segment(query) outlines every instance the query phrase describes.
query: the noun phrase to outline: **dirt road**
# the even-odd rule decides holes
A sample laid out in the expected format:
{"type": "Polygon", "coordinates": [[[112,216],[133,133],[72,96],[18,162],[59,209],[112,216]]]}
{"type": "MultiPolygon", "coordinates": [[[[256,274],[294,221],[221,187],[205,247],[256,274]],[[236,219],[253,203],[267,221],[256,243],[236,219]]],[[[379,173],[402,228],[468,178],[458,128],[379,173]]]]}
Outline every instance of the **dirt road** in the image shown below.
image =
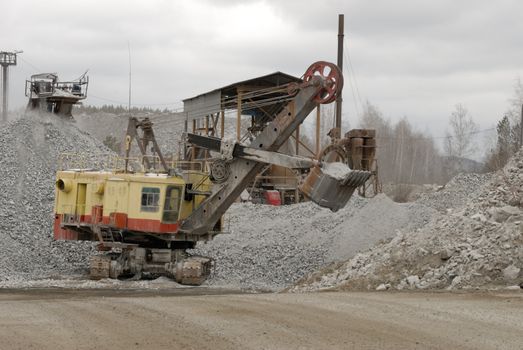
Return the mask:
{"type": "Polygon", "coordinates": [[[523,349],[523,293],[483,294],[411,293],[344,293],[340,292],[309,294],[264,294],[188,295],[190,290],[182,293],[128,292],[122,293],[108,291],[86,292],[34,292],[2,291],[0,295],[0,349],[233,349],[523,349]]]}

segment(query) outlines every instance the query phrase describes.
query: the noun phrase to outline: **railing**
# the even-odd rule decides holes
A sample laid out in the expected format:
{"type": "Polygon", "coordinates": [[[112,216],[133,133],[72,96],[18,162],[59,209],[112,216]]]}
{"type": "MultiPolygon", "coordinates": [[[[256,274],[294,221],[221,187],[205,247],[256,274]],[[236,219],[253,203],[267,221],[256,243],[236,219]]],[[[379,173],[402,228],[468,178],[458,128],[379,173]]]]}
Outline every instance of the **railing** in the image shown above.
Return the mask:
{"type": "Polygon", "coordinates": [[[34,78],[25,82],[25,96],[31,98],[52,96],[58,89],[80,98],[85,98],[87,95],[88,83],[89,81],[87,75],[76,81],[62,82],[57,81],[49,76],[50,77],[34,78]]]}
{"type": "MultiPolygon", "coordinates": [[[[201,172],[210,173],[210,163],[212,163],[212,159],[191,161],[187,161],[174,159],[165,159],[166,164],[169,169],[176,169],[182,171],[188,171],[201,172]]],[[[164,170],[159,156],[154,156],[148,155],[146,156],[139,157],[135,160],[139,161],[142,166],[142,171],[155,172],[163,172],[164,170]],[[149,163],[151,169],[145,169],[145,158],[149,163]]]]}
{"type": "MultiPolygon", "coordinates": [[[[113,154],[98,154],[68,153],[63,153],[59,155],[57,170],[68,170],[72,169],[85,170],[105,170],[112,171],[123,170],[125,166],[125,161],[126,159],[113,154]]],[[[139,162],[139,158],[127,158],[128,161],[137,163],[139,162]]]]}
{"type": "Polygon", "coordinates": [[[194,161],[172,160],[168,162],[168,164],[171,168],[183,170],[187,171],[191,170],[193,171],[204,172],[208,173],[209,171],[210,163],[213,161],[209,159],[209,160],[194,161]]]}
{"type": "MultiPolygon", "coordinates": [[[[103,170],[115,172],[124,172],[127,163],[128,171],[162,173],[164,170],[161,165],[160,157],[156,156],[123,157],[113,154],[99,154],[95,155],[91,154],[73,153],[63,153],[59,156],[58,163],[58,170],[103,170]],[[149,162],[150,167],[148,170],[145,166],[145,159],[149,162]]],[[[178,169],[181,171],[189,171],[209,173],[211,160],[193,161],[186,161],[171,159],[173,160],[166,160],[167,166],[171,169],[178,169]]]]}

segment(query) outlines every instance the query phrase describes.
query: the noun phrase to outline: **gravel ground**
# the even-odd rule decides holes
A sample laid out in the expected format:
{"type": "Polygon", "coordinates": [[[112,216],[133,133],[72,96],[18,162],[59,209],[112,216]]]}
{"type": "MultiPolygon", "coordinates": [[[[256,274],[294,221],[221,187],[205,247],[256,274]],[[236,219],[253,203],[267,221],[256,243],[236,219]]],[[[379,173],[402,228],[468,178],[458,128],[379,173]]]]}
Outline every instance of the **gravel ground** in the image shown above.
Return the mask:
{"type": "Polygon", "coordinates": [[[282,293],[237,295],[224,293],[209,295],[193,295],[199,293],[211,294],[212,290],[198,288],[161,291],[86,290],[82,291],[44,290],[5,291],[0,294],[0,336],[3,349],[110,349],[229,350],[274,349],[313,350],[322,349],[399,349],[403,350],[436,349],[476,350],[489,349],[521,349],[521,334],[523,295],[511,293],[496,294],[420,293],[342,293],[286,294],[282,293]]]}
{"type": "Polygon", "coordinates": [[[71,122],[59,119],[55,116],[46,116],[30,114],[1,126],[0,151],[0,199],[3,204],[0,208],[0,246],[2,250],[0,257],[0,285],[4,282],[47,277],[59,274],[71,273],[86,268],[87,258],[93,249],[91,243],[66,241],[56,242],[52,240],[52,233],[55,175],[61,153],[77,153],[88,155],[85,162],[92,163],[98,154],[108,154],[108,150],[88,134],[76,128],[71,122]]]}

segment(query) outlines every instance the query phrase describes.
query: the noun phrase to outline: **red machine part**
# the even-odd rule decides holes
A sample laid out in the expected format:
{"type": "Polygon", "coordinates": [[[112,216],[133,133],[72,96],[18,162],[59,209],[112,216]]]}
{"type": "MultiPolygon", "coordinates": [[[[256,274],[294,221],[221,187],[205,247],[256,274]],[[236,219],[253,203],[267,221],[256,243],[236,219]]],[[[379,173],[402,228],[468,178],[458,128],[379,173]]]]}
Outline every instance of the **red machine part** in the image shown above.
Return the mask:
{"type": "Polygon", "coordinates": [[[305,83],[310,82],[314,76],[321,76],[327,80],[326,84],[319,94],[315,97],[315,101],[322,104],[332,103],[336,99],[336,95],[343,87],[343,76],[336,64],[324,61],[319,61],[312,64],[305,73],[303,79],[305,83]]]}
{"type": "Polygon", "coordinates": [[[268,204],[275,206],[279,206],[282,204],[281,201],[280,192],[276,190],[266,190],[264,194],[267,205],[268,204]]]}

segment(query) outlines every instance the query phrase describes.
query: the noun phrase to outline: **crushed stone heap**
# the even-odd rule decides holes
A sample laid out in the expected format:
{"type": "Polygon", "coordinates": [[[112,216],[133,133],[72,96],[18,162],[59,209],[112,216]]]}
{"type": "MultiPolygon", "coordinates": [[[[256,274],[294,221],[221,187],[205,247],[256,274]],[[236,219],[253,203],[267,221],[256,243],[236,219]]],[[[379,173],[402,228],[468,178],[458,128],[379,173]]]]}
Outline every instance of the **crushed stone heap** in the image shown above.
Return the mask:
{"type": "Polygon", "coordinates": [[[0,246],[2,253],[0,257],[0,282],[43,278],[83,270],[87,267],[88,257],[93,249],[91,242],[53,241],[52,236],[55,173],[59,164],[60,155],[64,153],[74,153],[86,155],[86,165],[93,164],[100,159],[100,155],[106,155],[111,152],[88,134],[78,129],[73,122],[59,119],[55,116],[34,114],[29,114],[0,127],[0,200],[2,204],[0,208],[0,246]]]}
{"type": "Polygon", "coordinates": [[[442,214],[437,215],[424,227],[417,230],[401,230],[390,240],[374,247],[366,252],[358,254],[330,271],[322,270],[310,275],[295,286],[292,291],[305,291],[339,287],[349,289],[442,289],[518,287],[523,281],[523,186],[523,152],[519,151],[503,169],[490,175],[461,175],[450,183],[445,192],[428,195],[420,199],[419,204],[431,205],[442,214]],[[449,207],[452,202],[458,204],[453,208],[449,207]],[[450,203],[445,211],[444,203],[450,203]],[[489,179],[482,184],[482,179],[489,179]],[[453,192],[455,198],[449,197],[453,192]]]}
{"type": "Polygon", "coordinates": [[[278,207],[266,205],[243,203],[235,203],[226,214],[225,228],[231,233],[217,236],[213,241],[206,243],[199,243],[194,253],[216,258],[216,272],[208,281],[209,285],[229,287],[277,290],[291,286],[302,277],[329,263],[349,258],[355,255],[358,251],[367,249],[379,241],[392,237],[397,229],[409,227],[413,229],[424,225],[429,221],[434,210],[428,207],[394,203],[384,194],[371,199],[365,199],[354,195],[346,206],[335,213],[309,202],[278,207]]]}
{"type": "MultiPolygon", "coordinates": [[[[515,285],[522,282],[523,241],[522,236],[523,156],[520,152],[502,171],[491,175],[466,174],[457,176],[439,192],[423,194],[415,203],[396,204],[383,194],[367,200],[354,195],[345,208],[333,213],[310,202],[278,207],[235,203],[226,214],[226,229],[232,233],[217,236],[214,241],[198,244],[195,253],[216,258],[216,271],[207,284],[215,286],[278,290],[298,284],[293,290],[315,290],[340,286],[360,289],[461,288],[492,285],[515,285]]],[[[93,242],[52,241],[52,232],[55,175],[61,153],[79,153],[89,155],[86,164],[98,164],[101,156],[111,152],[86,132],[77,128],[74,122],[60,120],[54,116],[29,115],[0,127],[0,151],[2,155],[0,167],[0,229],[2,254],[0,258],[0,287],[14,282],[46,278],[63,278],[79,272],[86,276],[88,258],[94,251],[93,242]]]]}

